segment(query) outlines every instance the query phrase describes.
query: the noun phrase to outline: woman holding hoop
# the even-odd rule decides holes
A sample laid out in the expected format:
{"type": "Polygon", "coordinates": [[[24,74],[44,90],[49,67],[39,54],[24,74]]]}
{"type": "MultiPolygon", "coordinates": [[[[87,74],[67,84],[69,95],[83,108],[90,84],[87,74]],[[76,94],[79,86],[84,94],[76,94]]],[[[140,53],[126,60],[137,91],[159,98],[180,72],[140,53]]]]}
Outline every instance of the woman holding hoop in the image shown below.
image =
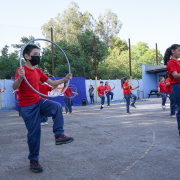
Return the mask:
{"type": "Polygon", "coordinates": [[[107,99],[107,105],[108,103],[107,107],[111,106],[110,105],[110,95],[111,97],[111,102],[113,99],[113,94],[115,94],[111,91],[115,88],[114,86],[111,90],[111,86],[110,88],[109,84],[107,80],[105,83],[105,87],[104,85],[106,91],[105,92],[107,99]]]}
{"type": "MultiPolygon", "coordinates": [[[[24,59],[26,60],[26,64],[22,68],[18,68],[16,71],[15,80],[12,87],[15,90],[19,88],[19,109],[28,131],[27,138],[28,138],[29,154],[28,158],[30,161],[30,169],[34,172],[41,172],[44,170],[39,163],[40,139],[41,133],[41,114],[48,117],[52,117],[54,123],[53,127],[53,131],[55,135],[55,144],[58,145],[70,143],[74,140],[72,137],[68,137],[64,135],[64,131],[63,127],[64,125],[64,121],[62,113],[62,108],[60,104],[56,102],[49,100],[43,98],[31,88],[30,87],[27,82],[28,81],[35,90],[39,92],[39,80],[43,83],[46,82],[52,86],[56,86],[65,82],[72,79],[72,74],[68,74],[64,79],[53,81],[48,77],[39,69],[34,66],[40,63],[40,52],[38,47],[34,45],[25,45],[25,48],[22,49],[24,59]]],[[[33,41],[32,39],[28,44],[33,41]]],[[[21,67],[21,62],[19,66],[21,67]]],[[[21,61],[21,55],[20,58],[21,61]]]]}
{"type": "MultiPolygon", "coordinates": [[[[71,94],[71,93],[74,94],[78,95],[78,93],[72,91],[70,87],[68,87],[65,92],[64,95],[64,101],[66,113],[67,114],[69,113],[67,112],[72,113],[72,102],[71,99],[72,101],[71,94]]],[[[64,86],[62,90],[63,91],[67,85],[67,81],[66,83],[65,81],[64,86]]]]}

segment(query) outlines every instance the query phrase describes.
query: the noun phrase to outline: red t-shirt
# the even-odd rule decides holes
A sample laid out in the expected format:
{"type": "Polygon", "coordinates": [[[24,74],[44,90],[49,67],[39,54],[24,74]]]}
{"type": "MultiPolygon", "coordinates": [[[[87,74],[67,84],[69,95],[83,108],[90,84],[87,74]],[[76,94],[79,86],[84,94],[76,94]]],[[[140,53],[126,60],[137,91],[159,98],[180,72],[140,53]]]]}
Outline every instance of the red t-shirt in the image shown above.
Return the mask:
{"type": "MultiPolygon", "coordinates": [[[[19,107],[28,106],[37,103],[41,98],[41,96],[32,90],[25,81],[24,79],[23,79],[19,87],[19,107]]],[[[29,83],[35,90],[39,91],[39,82],[40,80],[43,84],[45,82],[50,78],[46,76],[40,69],[36,68],[33,70],[34,69],[30,69],[24,65],[25,76],[29,83]]],[[[16,71],[15,79],[18,79],[19,77],[18,71],[19,67],[16,71]]]]}
{"type": "Polygon", "coordinates": [[[175,84],[180,82],[180,79],[173,79],[175,78],[171,75],[172,71],[178,71],[176,72],[180,73],[180,61],[174,60],[175,59],[170,59],[167,64],[167,68],[169,75],[169,79],[170,77],[171,84],[175,84]]]}
{"type": "MultiPolygon", "coordinates": [[[[68,87],[65,92],[64,95],[64,96],[69,97],[71,97],[71,93],[72,91],[70,87],[68,87]]],[[[62,92],[65,88],[64,86],[62,89],[62,92]]]]}
{"type": "Polygon", "coordinates": [[[126,87],[130,84],[124,83],[123,86],[123,93],[126,94],[130,94],[131,92],[132,87],[130,85],[126,90],[125,87],[126,87]]]}
{"type": "Polygon", "coordinates": [[[166,83],[164,82],[165,83],[160,82],[159,84],[158,82],[158,86],[160,89],[160,94],[161,92],[165,93],[167,92],[166,89],[166,83]]]}
{"type": "MultiPolygon", "coordinates": [[[[172,87],[171,83],[168,87],[166,84],[166,89],[168,94],[172,93],[171,85],[172,87]]],[[[170,78],[167,78],[165,82],[165,83],[169,83],[170,82],[170,78]]]]}
{"type": "Polygon", "coordinates": [[[104,86],[105,90],[109,90],[104,92],[106,93],[106,94],[110,92],[111,92],[111,87],[109,85],[106,85],[104,86]]]}
{"type": "Polygon", "coordinates": [[[99,86],[98,89],[98,96],[103,95],[104,95],[104,91],[106,90],[105,86],[99,86]]]}
{"type": "MultiPolygon", "coordinates": [[[[39,84],[39,92],[43,94],[48,95],[48,91],[51,91],[52,89],[52,87],[46,84],[39,84]]],[[[40,96],[43,98],[48,99],[48,97],[46,97],[40,96]]]]}
{"type": "Polygon", "coordinates": [[[19,89],[17,89],[18,91],[16,92],[17,94],[17,99],[19,99],[19,95],[19,89]]]}

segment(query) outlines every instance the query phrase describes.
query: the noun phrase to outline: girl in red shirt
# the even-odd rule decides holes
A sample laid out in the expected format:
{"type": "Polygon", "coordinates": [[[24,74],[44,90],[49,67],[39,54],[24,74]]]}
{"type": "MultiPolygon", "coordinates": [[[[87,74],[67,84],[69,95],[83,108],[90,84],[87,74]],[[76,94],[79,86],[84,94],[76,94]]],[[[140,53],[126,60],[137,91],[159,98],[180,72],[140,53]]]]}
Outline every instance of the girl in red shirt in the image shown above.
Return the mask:
{"type": "Polygon", "coordinates": [[[114,93],[112,91],[115,87],[111,89],[111,86],[110,88],[109,84],[107,80],[105,83],[105,87],[104,85],[106,91],[105,92],[107,99],[107,105],[108,103],[107,107],[111,106],[110,105],[110,97],[111,95],[111,100],[112,102],[114,93]]]}
{"type": "Polygon", "coordinates": [[[179,140],[180,138],[180,61],[178,60],[180,57],[180,45],[178,44],[173,44],[171,47],[167,48],[167,49],[164,56],[164,64],[167,65],[167,69],[169,74],[169,76],[172,86],[172,92],[174,96],[175,100],[175,104],[177,108],[177,114],[176,114],[178,126],[179,136],[179,140]]]}
{"type": "Polygon", "coordinates": [[[168,72],[166,72],[166,82],[165,80],[167,93],[169,95],[170,103],[170,107],[171,111],[170,116],[172,117],[176,117],[175,114],[175,108],[176,110],[175,106],[176,108],[174,94],[172,92],[172,88],[171,90],[172,87],[168,72]]]}
{"type": "MultiPolygon", "coordinates": [[[[69,113],[67,112],[72,113],[72,107],[71,104],[72,106],[71,101],[71,93],[74,94],[78,95],[78,93],[72,91],[70,87],[68,87],[65,92],[64,95],[64,101],[66,113],[67,114],[69,113]]],[[[63,91],[67,85],[67,81],[66,83],[65,81],[64,86],[62,90],[63,91]]]]}
{"type": "Polygon", "coordinates": [[[140,86],[138,86],[134,88],[130,87],[132,86],[127,83],[129,83],[129,79],[128,78],[124,78],[123,83],[123,89],[124,97],[126,100],[127,115],[128,114],[132,114],[129,112],[130,100],[131,96],[133,98],[133,102],[131,104],[132,107],[136,108],[135,103],[137,98],[133,93],[132,95],[131,90],[134,90],[138,88],[140,86]]]}
{"type": "Polygon", "coordinates": [[[166,108],[165,104],[166,102],[167,97],[166,94],[166,86],[165,79],[162,75],[159,79],[158,87],[158,91],[162,98],[162,107],[164,111],[166,108]]]}

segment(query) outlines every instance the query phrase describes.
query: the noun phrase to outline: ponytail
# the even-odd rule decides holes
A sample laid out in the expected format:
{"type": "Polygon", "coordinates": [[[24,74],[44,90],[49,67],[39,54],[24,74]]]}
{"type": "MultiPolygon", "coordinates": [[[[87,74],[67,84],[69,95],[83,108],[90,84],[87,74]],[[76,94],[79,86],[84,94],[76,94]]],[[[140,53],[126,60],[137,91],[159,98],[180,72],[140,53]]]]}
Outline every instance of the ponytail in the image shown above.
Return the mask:
{"type": "Polygon", "coordinates": [[[179,46],[180,48],[180,45],[178,44],[173,44],[172,46],[166,49],[164,57],[164,65],[167,65],[168,61],[169,61],[171,56],[172,56],[172,50],[176,50],[179,46]]]}

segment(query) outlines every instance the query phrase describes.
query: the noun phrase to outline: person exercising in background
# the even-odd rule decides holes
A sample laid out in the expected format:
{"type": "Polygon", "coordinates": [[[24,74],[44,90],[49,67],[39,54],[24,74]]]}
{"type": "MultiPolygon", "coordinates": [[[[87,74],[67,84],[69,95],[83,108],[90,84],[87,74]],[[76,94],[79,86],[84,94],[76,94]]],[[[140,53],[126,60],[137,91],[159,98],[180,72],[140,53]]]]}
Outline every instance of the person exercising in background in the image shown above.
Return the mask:
{"type": "Polygon", "coordinates": [[[98,95],[101,99],[101,105],[100,109],[103,109],[104,107],[104,103],[105,99],[104,92],[107,91],[109,91],[105,89],[105,86],[103,86],[103,81],[100,81],[100,85],[97,89],[98,93],[98,95]]]}
{"type": "MultiPolygon", "coordinates": [[[[56,86],[52,86],[54,87],[47,85],[49,84],[42,83],[40,80],[39,83],[39,92],[43,94],[48,95],[48,92],[54,90],[56,88],[58,87],[56,86]]],[[[48,122],[48,117],[46,116],[41,115],[41,125],[46,125],[48,124],[47,120],[48,122]]],[[[40,96],[45,99],[50,99],[48,97],[40,96]]]]}
{"type": "MultiPolygon", "coordinates": [[[[69,113],[67,112],[72,113],[72,105],[71,102],[72,104],[71,100],[72,98],[71,97],[71,93],[74,94],[78,95],[78,93],[72,91],[70,87],[67,87],[67,88],[64,94],[64,101],[66,113],[67,114],[69,113]]],[[[62,92],[64,90],[67,85],[67,81],[66,83],[65,81],[64,86],[62,89],[62,92]]]]}
{"type": "Polygon", "coordinates": [[[111,97],[111,102],[113,99],[113,95],[114,93],[112,91],[115,87],[111,89],[111,86],[110,88],[109,84],[107,80],[105,83],[105,87],[104,85],[106,91],[105,92],[107,99],[107,107],[111,106],[110,105],[110,95],[111,97]]]}

